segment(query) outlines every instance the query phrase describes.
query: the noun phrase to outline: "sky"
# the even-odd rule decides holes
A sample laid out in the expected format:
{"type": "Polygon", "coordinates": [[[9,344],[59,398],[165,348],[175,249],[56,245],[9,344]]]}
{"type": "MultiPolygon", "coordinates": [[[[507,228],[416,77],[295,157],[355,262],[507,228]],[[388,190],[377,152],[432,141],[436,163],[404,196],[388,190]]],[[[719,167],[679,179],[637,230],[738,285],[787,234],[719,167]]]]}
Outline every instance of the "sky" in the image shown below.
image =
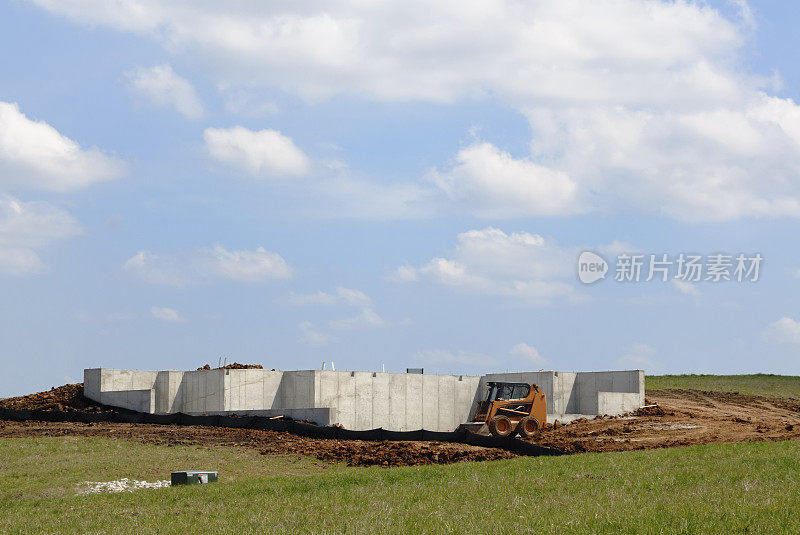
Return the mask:
{"type": "Polygon", "coordinates": [[[0,396],[17,395],[81,380],[83,368],[192,369],[224,359],[272,368],[399,371],[418,366],[431,373],[481,374],[492,371],[644,369],[646,373],[800,373],[800,121],[799,6],[793,2],[607,0],[332,2],[11,0],[0,5],[0,339],[0,396]],[[578,277],[578,256],[587,250],[606,262],[606,276],[588,285],[578,277]],[[688,280],[677,271],[680,254],[700,257],[701,277],[688,280]],[[620,281],[623,259],[641,254],[642,278],[620,281]],[[760,255],[758,271],[738,281],[734,271],[740,254],[747,260],[760,255]],[[651,255],[669,261],[666,274],[647,281],[651,255]],[[731,280],[710,278],[715,254],[731,280]]]}

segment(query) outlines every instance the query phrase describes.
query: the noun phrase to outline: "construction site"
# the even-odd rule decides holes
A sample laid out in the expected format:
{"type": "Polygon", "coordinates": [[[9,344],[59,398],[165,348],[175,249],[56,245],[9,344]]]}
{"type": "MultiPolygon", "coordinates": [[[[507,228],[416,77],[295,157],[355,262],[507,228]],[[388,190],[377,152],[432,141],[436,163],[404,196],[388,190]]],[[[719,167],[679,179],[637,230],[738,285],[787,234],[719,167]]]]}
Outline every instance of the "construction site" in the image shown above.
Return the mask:
{"type": "Polygon", "coordinates": [[[538,385],[545,397],[547,420],[569,421],[601,414],[614,416],[640,408],[644,403],[644,374],[643,370],[591,372],[569,372],[547,371],[488,374],[483,376],[316,370],[281,371],[242,366],[213,369],[203,367],[194,371],[147,371],[94,368],[84,370],[84,396],[101,404],[152,414],[224,415],[283,416],[310,421],[320,426],[335,425],[352,430],[385,429],[393,431],[427,430],[448,432],[469,421],[476,404],[484,398],[490,383],[538,385]]]}
{"type": "MultiPolygon", "coordinates": [[[[505,459],[533,453],[562,454],[640,450],[727,442],[778,441],[800,438],[800,400],[733,393],[686,390],[644,390],[642,372],[599,372],[592,374],[545,372],[488,375],[481,377],[317,371],[286,372],[232,368],[191,372],[140,372],[92,369],[86,371],[87,383],[61,386],[45,392],[0,401],[0,437],[99,436],[139,441],[143,443],[255,449],[264,455],[308,455],[324,461],[341,462],[354,466],[405,466],[505,459]],[[454,439],[452,431],[487,407],[481,397],[492,394],[489,384],[523,385],[534,379],[541,382],[536,395],[553,396],[540,427],[529,436],[520,428],[518,439],[490,437],[497,443],[454,439]],[[253,421],[298,422],[296,427],[251,428],[253,421]],[[209,425],[195,425],[212,413],[232,416],[209,425]],[[144,413],[158,419],[159,407],[163,424],[135,423],[144,413]],[[163,405],[162,384],[172,387],[171,405],[163,405]],[[177,412],[169,414],[165,409],[187,408],[196,415],[179,418],[177,412]],[[535,451],[508,447],[508,440],[541,448],[535,451]],[[321,384],[340,385],[336,397],[319,389],[321,384]],[[303,384],[303,398],[292,397],[289,385],[303,384]],[[606,411],[609,397],[623,400],[613,413],[606,411]],[[607,374],[627,374],[629,382],[615,386],[615,376],[607,374]],[[396,385],[389,397],[374,384],[396,385]],[[391,408],[403,405],[406,419],[399,419],[391,408]],[[264,400],[265,385],[276,385],[269,393],[270,406],[264,400]],[[347,439],[339,438],[348,426],[357,427],[347,439]],[[209,396],[209,381],[218,386],[217,394],[209,396]],[[374,430],[386,425],[384,434],[374,434],[374,430]],[[148,405],[135,405],[145,398],[148,405]],[[564,385],[571,384],[568,397],[564,385]],[[204,399],[202,409],[195,401],[204,399]]],[[[495,410],[512,403],[517,410],[525,399],[490,401],[495,410]]],[[[534,400],[528,413],[535,416],[537,408],[534,400]]]]}

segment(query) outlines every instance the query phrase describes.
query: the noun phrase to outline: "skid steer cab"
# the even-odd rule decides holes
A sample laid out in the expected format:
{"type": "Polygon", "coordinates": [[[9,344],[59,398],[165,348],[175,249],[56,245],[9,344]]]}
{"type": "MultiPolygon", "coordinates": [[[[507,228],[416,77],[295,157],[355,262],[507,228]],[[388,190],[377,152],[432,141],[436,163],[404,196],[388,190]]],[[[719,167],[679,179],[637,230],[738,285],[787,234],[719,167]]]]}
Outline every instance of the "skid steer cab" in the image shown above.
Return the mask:
{"type": "Polygon", "coordinates": [[[488,392],[486,399],[478,402],[472,419],[474,423],[484,423],[492,435],[502,437],[520,434],[524,437],[532,437],[537,435],[546,423],[547,409],[545,394],[535,384],[500,382],[487,382],[488,392]]]}

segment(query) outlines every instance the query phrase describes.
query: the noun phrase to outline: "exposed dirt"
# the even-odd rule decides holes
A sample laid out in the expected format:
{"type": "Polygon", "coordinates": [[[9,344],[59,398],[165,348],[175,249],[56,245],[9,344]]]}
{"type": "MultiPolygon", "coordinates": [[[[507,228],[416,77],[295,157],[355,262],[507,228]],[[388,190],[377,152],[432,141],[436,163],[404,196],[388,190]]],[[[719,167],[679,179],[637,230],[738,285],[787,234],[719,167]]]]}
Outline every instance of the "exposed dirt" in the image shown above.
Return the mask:
{"type": "MultiPolygon", "coordinates": [[[[776,399],[732,393],[704,392],[689,390],[648,391],[647,407],[627,417],[585,419],[561,426],[548,426],[533,443],[570,453],[620,451],[704,444],[722,442],[800,440],[800,399],[776,399]]],[[[224,428],[113,423],[23,422],[0,421],[0,437],[51,436],[69,435],[118,437],[160,444],[196,444],[212,446],[233,446],[255,448],[263,454],[303,454],[326,460],[346,462],[351,465],[401,466],[512,458],[514,454],[504,450],[438,442],[372,442],[306,438],[282,432],[224,428]]],[[[82,396],[82,384],[75,384],[32,395],[0,401],[0,406],[13,409],[76,410],[90,411],[121,410],[102,406],[82,396]]]]}
{"type": "Polygon", "coordinates": [[[7,409],[22,410],[39,410],[72,412],[76,411],[91,412],[132,412],[120,408],[102,405],[83,396],[83,383],[75,383],[52,388],[51,390],[19,397],[7,398],[0,400],[0,407],[7,409]]]}
{"type": "MultiPolygon", "coordinates": [[[[196,369],[198,370],[225,369],[239,370],[244,369],[263,369],[263,366],[259,364],[241,364],[237,362],[233,362],[235,363],[213,368],[211,368],[209,363],[196,369]]],[[[274,369],[271,371],[275,371],[274,369]]]]}
{"type": "Polygon", "coordinates": [[[438,463],[445,464],[462,461],[480,461],[514,458],[514,454],[504,450],[458,444],[435,442],[387,442],[349,441],[307,438],[282,432],[212,427],[113,423],[100,423],[42,422],[28,421],[24,422],[0,421],[0,438],[67,436],[100,436],[141,441],[145,443],[172,445],[200,445],[214,447],[243,447],[256,449],[263,455],[299,454],[311,456],[324,460],[345,462],[352,466],[380,465],[385,466],[409,466],[438,463]]]}
{"type": "Polygon", "coordinates": [[[533,443],[567,452],[606,452],[694,445],[723,442],[774,441],[800,438],[800,399],[776,399],[733,393],[705,392],[690,390],[647,391],[647,404],[658,404],[636,412],[636,416],[575,421],[565,426],[545,430],[533,443]]]}

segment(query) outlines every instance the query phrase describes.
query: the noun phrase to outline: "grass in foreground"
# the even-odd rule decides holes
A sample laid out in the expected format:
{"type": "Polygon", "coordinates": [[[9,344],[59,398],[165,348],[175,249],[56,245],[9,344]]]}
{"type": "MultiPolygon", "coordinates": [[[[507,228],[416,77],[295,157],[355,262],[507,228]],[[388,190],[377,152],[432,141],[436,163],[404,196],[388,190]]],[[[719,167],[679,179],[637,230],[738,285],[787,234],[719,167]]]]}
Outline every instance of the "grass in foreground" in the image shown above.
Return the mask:
{"type": "Polygon", "coordinates": [[[765,374],[739,375],[675,375],[645,376],[645,390],[672,389],[690,389],[708,391],[733,392],[770,397],[795,398],[800,398],[800,377],[765,374]]]}
{"type": "Polygon", "coordinates": [[[0,439],[0,528],[1,532],[179,533],[202,531],[211,533],[282,532],[345,533],[444,533],[607,532],[622,533],[767,532],[800,532],[800,493],[800,442],[748,443],[608,454],[586,454],[553,458],[525,458],[508,461],[390,469],[332,466],[301,458],[266,457],[242,450],[155,446],[113,439],[71,438],[0,439]],[[75,485],[84,480],[103,481],[124,477],[152,480],[166,478],[170,470],[190,467],[220,469],[221,482],[210,485],[148,490],[112,495],[75,495],[75,485]]]}

